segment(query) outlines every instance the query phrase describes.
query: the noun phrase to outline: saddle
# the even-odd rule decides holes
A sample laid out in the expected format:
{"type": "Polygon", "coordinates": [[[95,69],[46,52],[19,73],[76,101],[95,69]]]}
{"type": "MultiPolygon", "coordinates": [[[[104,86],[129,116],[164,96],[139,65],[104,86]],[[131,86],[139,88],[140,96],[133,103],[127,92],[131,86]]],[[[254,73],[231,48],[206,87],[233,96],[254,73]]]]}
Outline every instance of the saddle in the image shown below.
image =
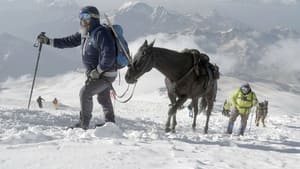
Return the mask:
{"type": "Polygon", "coordinates": [[[194,62],[195,72],[197,76],[209,76],[209,79],[218,79],[220,78],[219,67],[215,64],[210,63],[209,60],[209,56],[203,53],[201,53],[196,49],[184,49],[182,52],[193,56],[194,60],[194,62]]]}

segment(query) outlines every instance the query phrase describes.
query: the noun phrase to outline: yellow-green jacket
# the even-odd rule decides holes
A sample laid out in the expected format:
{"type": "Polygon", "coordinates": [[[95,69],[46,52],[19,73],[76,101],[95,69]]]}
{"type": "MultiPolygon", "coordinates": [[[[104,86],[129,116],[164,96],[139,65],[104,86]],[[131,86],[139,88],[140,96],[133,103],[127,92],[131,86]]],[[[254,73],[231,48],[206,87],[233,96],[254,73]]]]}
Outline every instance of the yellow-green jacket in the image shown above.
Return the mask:
{"type": "Polygon", "coordinates": [[[230,111],[231,103],[228,101],[226,99],[223,106],[224,110],[229,111],[230,111]]]}
{"type": "Polygon", "coordinates": [[[232,94],[231,99],[231,103],[233,107],[233,108],[237,108],[240,114],[246,114],[250,112],[251,108],[257,104],[258,103],[257,99],[256,94],[252,91],[247,94],[243,94],[240,89],[238,89],[232,94]]]}

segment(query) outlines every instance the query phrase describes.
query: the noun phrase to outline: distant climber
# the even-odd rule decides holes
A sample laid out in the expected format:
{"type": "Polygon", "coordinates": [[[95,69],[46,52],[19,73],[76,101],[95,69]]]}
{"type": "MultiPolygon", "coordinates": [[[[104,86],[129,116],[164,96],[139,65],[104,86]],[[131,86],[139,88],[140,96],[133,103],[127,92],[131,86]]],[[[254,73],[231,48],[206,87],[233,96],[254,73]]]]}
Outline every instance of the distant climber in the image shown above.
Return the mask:
{"type": "Polygon", "coordinates": [[[58,101],[56,97],[55,97],[53,101],[52,102],[54,106],[54,107],[57,111],[58,107],[58,101]]]}
{"type": "Polygon", "coordinates": [[[43,108],[43,101],[46,101],[40,96],[39,96],[36,101],[37,101],[39,108],[43,108]]]}

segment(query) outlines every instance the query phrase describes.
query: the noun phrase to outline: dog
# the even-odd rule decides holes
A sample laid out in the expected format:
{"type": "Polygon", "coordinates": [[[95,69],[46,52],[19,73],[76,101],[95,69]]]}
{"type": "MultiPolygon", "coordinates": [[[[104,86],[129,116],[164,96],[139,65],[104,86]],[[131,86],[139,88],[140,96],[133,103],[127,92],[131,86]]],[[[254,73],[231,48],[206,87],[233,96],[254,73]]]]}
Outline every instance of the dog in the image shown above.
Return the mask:
{"type": "Polygon", "coordinates": [[[263,125],[263,127],[266,127],[265,123],[265,119],[268,113],[268,101],[266,100],[262,102],[259,102],[256,108],[256,116],[255,120],[256,126],[259,126],[260,120],[263,125]]]}

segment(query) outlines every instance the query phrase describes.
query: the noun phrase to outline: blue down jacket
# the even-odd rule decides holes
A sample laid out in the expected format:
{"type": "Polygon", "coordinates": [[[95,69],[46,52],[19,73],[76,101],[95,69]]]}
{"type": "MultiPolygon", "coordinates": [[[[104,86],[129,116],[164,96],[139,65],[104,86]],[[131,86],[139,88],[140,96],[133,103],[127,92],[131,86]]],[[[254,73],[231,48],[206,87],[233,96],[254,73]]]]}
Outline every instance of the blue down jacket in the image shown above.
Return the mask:
{"type": "Polygon", "coordinates": [[[56,38],[53,43],[54,47],[61,48],[69,48],[76,47],[81,45],[82,56],[82,60],[84,65],[88,72],[96,68],[99,70],[106,72],[107,71],[116,71],[116,45],[112,34],[110,31],[100,24],[98,25],[94,25],[93,28],[88,32],[90,36],[94,29],[98,30],[93,34],[94,38],[88,36],[83,38],[82,38],[80,33],[78,32],[70,36],[62,38],[56,38]],[[96,46],[92,44],[92,38],[96,42],[96,46]]]}

